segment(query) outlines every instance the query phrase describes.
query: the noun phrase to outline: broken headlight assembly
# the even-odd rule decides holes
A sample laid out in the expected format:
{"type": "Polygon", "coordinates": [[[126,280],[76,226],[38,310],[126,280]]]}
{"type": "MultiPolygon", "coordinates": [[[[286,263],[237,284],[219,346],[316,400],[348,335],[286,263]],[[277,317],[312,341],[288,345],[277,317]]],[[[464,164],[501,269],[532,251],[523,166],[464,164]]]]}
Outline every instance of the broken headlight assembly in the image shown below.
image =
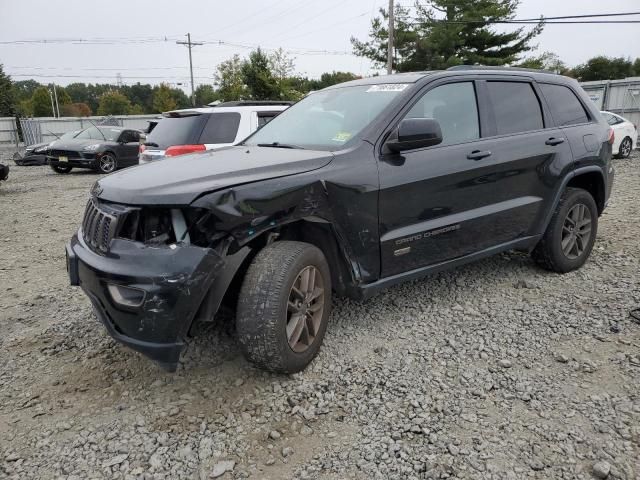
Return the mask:
{"type": "Polygon", "coordinates": [[[129,211],[119,229],[117,237],[143,243],[148,246],[157,247],[168,246],[179,243],[204,247],[211,247],[214,242],[225,236],[224,234],[216,233],[214,227],[214,219],[208,210],[191,208],[182,209],[140,208],[129,211]]]}

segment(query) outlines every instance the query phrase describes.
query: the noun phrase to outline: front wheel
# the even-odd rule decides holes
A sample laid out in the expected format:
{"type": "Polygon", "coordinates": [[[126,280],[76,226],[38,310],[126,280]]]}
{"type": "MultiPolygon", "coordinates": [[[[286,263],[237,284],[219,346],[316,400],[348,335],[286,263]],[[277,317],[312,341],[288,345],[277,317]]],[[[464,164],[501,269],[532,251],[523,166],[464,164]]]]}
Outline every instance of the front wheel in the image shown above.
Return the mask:
{"type": "Polygon", "coordinates": [[[590,254],[596,238],[598,222],[598,212],[596,204],[591,194],[585,190],[577,188],[567,188],[561,198],[544,235],[532,253],[533,259],[545,269],[560,273],[564,273],[575,270],[583,266],[590,254]]]}
{"type": "Polygon", "coordinates": [[[244,279],[239,298],[236,322],[238,338],[247,359],[261,368],[282,373],[295,373],[305,368],[317,354],[321,346],[326,329],[331,305],[331,281],[329,267],[322,251],[310,244],[300,242],[282,241],[273,243],[259,252],[249,267],[244,279]]]}
{"type": "Polygon", "coordinates": [[[627,137],[625,137],[622,141],[619,147],[618,159],[619,158],[627,158],[630,156],[632,149],[632,142],[631,138],[627,137]]]}
{"type": "Polygon", "coordinates": [[[50,165],[51,169],[55,172],[59,174],[66,174],[70,172],[71,172],[72,168],[71,166],[65,165],[56,164],[54,165],[50,165]]]}
{"type": "Polygon", "coordinates": [[[100,172],[106,174],[111,173],[116,170],[117,166],[117,162],[115,156],[111,153],[104,153],[99,157],[98,162],[98,168],[100,172]]]}

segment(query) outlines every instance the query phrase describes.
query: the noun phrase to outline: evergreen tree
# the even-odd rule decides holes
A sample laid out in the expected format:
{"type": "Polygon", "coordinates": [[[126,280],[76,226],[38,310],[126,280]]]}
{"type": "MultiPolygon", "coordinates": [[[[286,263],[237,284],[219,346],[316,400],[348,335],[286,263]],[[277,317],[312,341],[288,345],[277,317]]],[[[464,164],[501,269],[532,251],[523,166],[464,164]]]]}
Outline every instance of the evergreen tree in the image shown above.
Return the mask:
{"type": "Polygon", "coordinates": [[[253,100],[273,100],[278,99],[279,95],[278,83],[272,72],[269,57],[259,48],[251,52],[248,60],[243,63],[241,69],[242,75],[250,96],[253,100]]]}
{"type": "MultiPolygon", "coordinates": [[[[514,19],[520,0],[428,0],[424,3],[416,2],[414,10],[398,4],[394,12],[396,19],[394,41],[394,69],[401,72],[406,71],[441,69],[460,64],[505,65],[517,62],[521,55],[533,49],[531,42],[542,30],[542,22],[527,32],[524,26],[508,33],[498,32],[491,22],[514,19]]],[[[380,66],[386,64],[388,39],[388,11],[380,9],[381,16],[372,20],[370,39],[365,42],[352,37],[352,44],[357,55],[369,58],[380,66]]]]}
{"type": "Polygon", "coordinates": [[[0,64],[0,117],[14,116],[15,112],[15,100],[12,82],[10,77],[4,73],[2,64],[0,64]]]}

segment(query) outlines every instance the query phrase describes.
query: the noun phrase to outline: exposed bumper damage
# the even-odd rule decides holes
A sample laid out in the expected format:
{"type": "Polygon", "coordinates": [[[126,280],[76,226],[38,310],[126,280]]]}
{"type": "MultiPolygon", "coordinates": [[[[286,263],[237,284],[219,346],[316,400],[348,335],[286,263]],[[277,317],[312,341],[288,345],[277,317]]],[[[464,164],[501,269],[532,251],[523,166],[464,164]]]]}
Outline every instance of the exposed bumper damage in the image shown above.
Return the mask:
{"type": "Polygon", "coordinates": [[[169,371],[175,371],[184,341],[201,304],[206,296],[209,314],[213,315],[228,287],[226,268],[248,252],[240,251],[227,261],[214,250],[190,245],[177,245],[172,248],[155,248],[120,239],[114,239],[109,253],[103,256],[87,247],[80,230],[67,246],[67,266],[71,284],[80,286],[91,300],[97,316],[112,337],[119,342],[147,356],[169,371]],[[217,277],[223,280],[215,282],[217,277]]]}

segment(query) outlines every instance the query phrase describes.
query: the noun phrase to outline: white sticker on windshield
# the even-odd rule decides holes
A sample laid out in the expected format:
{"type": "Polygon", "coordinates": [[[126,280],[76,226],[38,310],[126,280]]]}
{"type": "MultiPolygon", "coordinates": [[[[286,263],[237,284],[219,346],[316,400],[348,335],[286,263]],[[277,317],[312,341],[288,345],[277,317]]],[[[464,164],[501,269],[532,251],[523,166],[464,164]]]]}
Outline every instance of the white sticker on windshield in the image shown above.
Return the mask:
{"type": "Polygon", "coordinates": [[[377,85],[373,85],[366,91],[367,93],[374,92],[398,92],[402,91],[407,88],[410,84],[379,84],[377,85]]]}

